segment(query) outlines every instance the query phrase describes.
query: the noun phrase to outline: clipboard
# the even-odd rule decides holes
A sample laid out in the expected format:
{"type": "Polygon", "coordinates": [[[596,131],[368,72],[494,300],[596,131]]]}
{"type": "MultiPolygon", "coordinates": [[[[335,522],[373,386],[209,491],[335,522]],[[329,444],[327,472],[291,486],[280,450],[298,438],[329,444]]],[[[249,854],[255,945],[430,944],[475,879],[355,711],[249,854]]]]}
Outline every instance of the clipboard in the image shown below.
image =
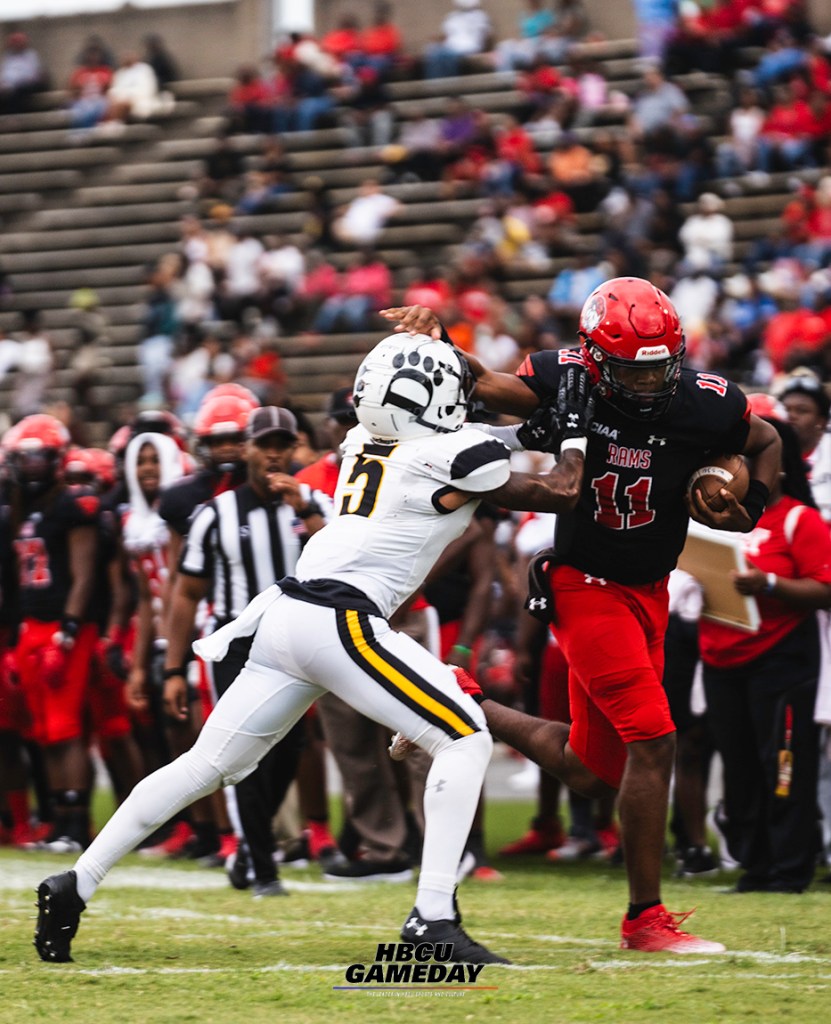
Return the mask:
{"type": "Polygon", "coordinates": [[[702,613],[703,618],[751,633],[759,632],[760,618],[757,601],[754,597],[739,594],[733,586],[730,577],[731,570],[746,572],[747,566],[740,534],[715,530],[691,520],[685,546],[678,560],[678,567],[692,575],[702,585],[704,602],[702,613]]]}

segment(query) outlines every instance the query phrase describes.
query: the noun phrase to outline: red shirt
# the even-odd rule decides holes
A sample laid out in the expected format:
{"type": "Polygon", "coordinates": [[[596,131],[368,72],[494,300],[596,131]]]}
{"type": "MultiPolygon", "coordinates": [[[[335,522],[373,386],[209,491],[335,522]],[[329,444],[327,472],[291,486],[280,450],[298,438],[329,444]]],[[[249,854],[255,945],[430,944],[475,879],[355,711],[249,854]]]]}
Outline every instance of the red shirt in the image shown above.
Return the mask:
{"type": "Polygon", "coordinates": [[[305,483],[313,490],[318,490],[326,494],[330,497],[334,497],[340,466],[339,461],[335,452],[329,452],[317,461],[303,468],[295,474],[295,478],[298,482],[305,483]]]}
{"type": "Polygon", "coordinates": [[[402,44],[401,34],[396,26],[391,24],[369,26],[362,34],[360,49],[365,53],[378,56],[393,56],[401,50],[402,44]]]}
{"type": "Polygon", "coordinates": [[[829,335],[828,325],[821,315],[810,310],[803,308],[791,311],[783,311],[774,315],[765,329],[763,337],[763,346],[770,359],[776,372],[783,372],[786,358],[793,348],[815,350],[823,346],[829,335]]]}
{"type": "MultiPolygon", "coordinates": [[[[816,509],[802,505],[795,499],[784,495],[778,502],[764,512],[755,529],[741,537],[748,562],[765,573],[772,572],[784,579],[810,578],[831,585],[831,532],[816,509]],[[791,510],[799,507],[803,510],[789,520],[790,542],[786,531],[786,519],[791,510]]],[[[761,623],[757,633],[747,633],[734,628],[702,619],[699,626],[699,641],[702,660],[705,664],[726,668],[747,664],[770,650],[814,612],[808,609],[796,609],[771,596],[764,595],[757,597],[761,623]]]]}
{"type": "Polygon", "coordinates": [[[810,134],[814,120],[809,106],[804,100],[798,99],[792,103],[774,106],[771,110],[763,125],[761,133],[764,136],[775,136],[798,137],[810,134]]]}

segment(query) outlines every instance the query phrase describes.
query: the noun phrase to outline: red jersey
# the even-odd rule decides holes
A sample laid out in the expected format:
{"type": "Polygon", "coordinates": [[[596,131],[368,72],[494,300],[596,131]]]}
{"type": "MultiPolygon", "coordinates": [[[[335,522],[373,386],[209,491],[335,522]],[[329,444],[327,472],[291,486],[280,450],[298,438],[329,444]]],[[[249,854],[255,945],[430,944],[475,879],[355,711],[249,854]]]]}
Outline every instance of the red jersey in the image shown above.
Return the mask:
{"type": "MultiPolygon", "coordinates": [[[[748,562],[763,572],[772,572],[784,579],[810,578],[831,585],[831,532],[816,509],[802,505],[794,498],[785,496],[764,512],[755,529],[749,533],[740,535],[748,562]]],[[[775,646],[815,611],[808,609],[799,609],[788,606],[774,596],[762,594],[757,598],[761,621],[759,631],[753,634],[702,619],[699,626],[699,637],[701,656],[704,663],[720,668],[734,667],[754,660],[775,646]]]]}
{"type": "Polygon", "coordinates": [[[318,490],[326,494],[330,497],[334,497],[335,490],[338,478],[340,465],[336,453],[330,452],[315,462],[305,467],[295,474],[295,478],[298,482],[307,484],[313,491],[318,490]]]}

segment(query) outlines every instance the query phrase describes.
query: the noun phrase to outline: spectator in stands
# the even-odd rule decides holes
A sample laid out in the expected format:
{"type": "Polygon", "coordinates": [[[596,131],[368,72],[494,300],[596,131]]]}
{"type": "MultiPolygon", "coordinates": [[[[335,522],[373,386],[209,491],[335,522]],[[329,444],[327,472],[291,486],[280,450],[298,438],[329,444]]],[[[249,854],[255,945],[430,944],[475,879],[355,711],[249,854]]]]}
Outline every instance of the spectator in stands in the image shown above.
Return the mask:
{"type": "Polygon", "coordinates": [[[223,317],[241,323],[246,309],[257,306],[260,287],[259,265],[265,250],[260,240],[255,236],[252,228],[241,220],[234,228],[235,243],[229,249],[225,263],[225,274],[220,289],[218,304],[223,317]]]}
{"type": "Polygon", "coordinates": [[[107,94],[113,75],[112,69],[106,62],[104,51],[97,45],[91,43],[85,48],[82,62],[73,71],[69,79],[67,87],[71,98],[70,107],[70,122],[73,129],[80,133],[84,133],[98,124],[106,115],[109,105],[107,94]]]}
{"type": "Polygon", "coordinates": [[[113,50],[105,41],[101,35],[97,33],[92,33],[85,40],[81,50],[75,59],[74,64],[80,65],[86,62],[88,58],[88,50],[92,48],[99,50],[103,57],[103,62],[114,71],[117,63],[113,50]]]}
{"type": "Polygon", "coordinates": [[[425,78],[450,77],[459,74],[464,58],[486,52],[492,44],[493,30],[489,15],[481,8],[479,0],[453,0],[454,9],[443,20],[441,37],[427,46],[423,56],[423,73],[425,78]]]}
{"type": "Polygon", "coordinates": [[[357,17],[350,12],[341,16],[338,21],[337,27],[324,34],[320,41],[320,48],[340,63],[350,63],[354,61],[358,67],[363,56],[362,45],[362,33],[360,23],[357,17]]]}
{"type": "Polygon", "coordinates": [[[606,190],[606,188],[590,149],[581,143],[574,133],[566,132],[557,139],[548,160],[547,166],[553,186],[569,196],[578,212],[585,212],[594,209],[606,190]]]}
{"type": "Polygon", "coordinates": [[[403,182],[424,181],[435,181],[440,178],[444,162],[439,151],[441,136],[441,128],[438,120],[428,117],[424,108],[419,107],[414,111],[413,115],[401,124],[399,135],[395,143],[382,150],[381,157],[399,181],[403,182]]]}
{"type": "Polygon", "coordinates": [[[735,69],[736,55],[739,46],[746,41],[746,5],[735,0],[717,0],[707,5],[687,1],[680,5],[679,24],[667,49],[665,57],[665,70],[671,75],[684,73],[695,70],[732,75],[735,69]]]}
{"type": "Polygon", "coordinates": [[[759,60],[753,72],[754,85],[764,93],[770,93],[776,85],[785,82],[796,72],[800,72],[807,60],[807,55],[804,49],[797,45],[792,35],[784,28],[775,33],[767,45],[766,52],[759,60]]]}
{"type": "Polygon", "coordinates": [[[134,51],[129,51],[122,57],[120,65],[114,74],[108,93],[109,106],[106,118],[107,123],[112,126],[120,125],[131,119],[144,120],[159,112],[164,105],[154,71],[151,66],[141,60],[139,54],[134,51]]]}
{"type": "Polygon", "coordinates": [[[697,201],[696,210],[685,221],[679,230],[679,238],[684,248],[684,260],[691,267],[714,271],[720,270],[724,264],[732,260],[734,227],[731,219],[723,213],[725,206],[724,202],[716,193],[708,192],[702,194],[697,201]]]}
{"type": "Polygon", "coordinates": [[[34,94],[46,88],[47,76],[39,55],[24,32],[13,31],[6,38],[0,63],[0,114],[19,114],[29,109],[31,99],[34,94]]]}
{"type": "Polygon", "coordinates": [[[373,68],[380,76],[382,80],[387,80],[402,57],[403,41],[400,31],[392,20],[392,6],[385,0],[379,0],[375,3],[372,24],[361,33],[360,47],[364,57],[364,63],[373,68]]]}
{"type": "Polygon", "coordinates": [[[774,102],[761,129],[758,144],[758,163],[760,171],[767,173],[775,169],[791,169],[815,166],[811,133],[813,125],[812,112],[806,101],[794,95],[794,91],[790,84],[780,84],[774,90],[774,102]]]}
{"type": "Polygon", "coordinates": [[[649,65],[644,72],[643,85],[634,98],[629,119],[630,127],[637,137],[648,139],[663,130],[669,129],[677,134],[682,134],[690,106],[687,97],[679,87],[665,78],[660,68],[655,65],[649,65]]]}
{"type": "Polygon", "coordinates": [[[398,201],[382,191],[379,181],[375,178],[368,178],[361,184],[358,196],[342,209],[333,226],[333,232],[340,243],[346,246],[371,246],[376,242],[386,222],[400,206],[398,201]]]}
{"type": "Polygon", "coordinates": [[[677,22],[677,0],[632,0],[637,24],[638,48],[640,56],[645,60],[662,62],[667,45],[676,28],[677,22]]]}
{"type": "MultiPolygon", "coordinates": [[[[526,11],[520,13],[518,18],[519,38],[499,40],[494,52],[494,61],[497,70],[507,70],[528,67],[540,53],[543,42],[556,25],[556,20],[553,12],[543,0],[526,0],[526,11]]],[[[551,58],[553,63],[557,58],[551,58]]]]}
{"type": "Polygon", "coordinates": [[[144,47],[144,61],[153,69],[159,89],[164,92],[178,79],[179,73],[177,62],[167,48],[161,36],[155,32],[145,36],[143,41],[144,47]]]}
{"type": "Polygon", "coordinates": [[[305,275],[305,258],[300,248],[284,236],[272,235],[265,238],[265,250],[259,262],[259,270],[261,285],[261,307],[266,317],[271,317],[279,327],[281,332],[289,332],[299,327],[296,296],[305,275]]]}
{"type": "Polygon", "coordinates": [[[765,112],[759,103],[756,91],[750,88],[741,88],[739,95],[739,102],[730,112],[728,124],[729,134],[728,138],[718,144],[716,151],[716,169],[719,177],[728,178],[753,170],[757,164],[759,136],[765,121],[765,112]]]}
{"type": "Polygon", "coordinates": [[[560,334],[564,337],[569,337],[574,334],[581,309],[586,299],[591,292],[611,276],[607,265],[590,252],[583,252],[578,254],[573,266],[566,267],[555,276],[547,296],[552,312],[557,319],[560,334]]]}
{"type": "Polygon", "coordinates": [[[196,180],[196,187],[200,198],[204,200],[220,200],[233,203],[239,196],[245,165],[243,156],[233,144],[228,131],[223,129],[217,134],[211,150],[203,162],[201,171],[196,180]]]}
{"type": "Polygon", "coordinates": [[[139,344],[139,362],[142,368],[143,382],[142,403],[151,408],[164,407],[167,388],[167,380],[173,355],[174,341],[178,327],[176,304],[173,294],[173,288],[179,271],[179,258],[174,260],[162,259],[149,269],[147,280],[148,292],[142,316],[142,338],[139,344]]]}
{"type": "Polygon", "coordinates": [[[334,214],[333,205],[328,188],[324,180],[318,176],[313,175],[303,179],[302,186],[306,193],[307,198],[303,228],[303,234],[310,244],[328,248],[334,248],[336,244],[333,232],[333,222],[334,214]]]}
{"type": "Polygon", "coordinates": [[[295,298],[301,323],[308,325],[312,323],[318,310],[323,303],[339,291],[339,274],[334,265],[327,261],[324,250],[313,248],[306,253],[305,262],[305,271],[298,285],[295,298]]]}
{"type": "Polygon", "coordinates": [[[353,258],[342,278],[337,292],[325,300],[315,316],[312,329],[323,334],[331,332],[338,326],[348,331],[357,332],[370,330],[373,320],[372,314],[390,305],[392,290],[392,278],[388,266],[377,257],[372,249],[366,248],[353,258]]]}
{"type": "Polygon", "coordinates": [[[272,130],[272,94],[256,68],[251,65],[245,65],[238,68],[235,75],[235,83],[229,92],[227,112],[229,121],[229,132],[234,133],[256,133],[272,130]]]}
{"type": "MultiPolygon", "coordinates": [[[[335,101],[329,87],[341,79],[341,71],[336,67],[328,71],[321,66],[319,61],[305,62],[296,58],[277,58],[277,74],[272,84],[273,100],[273,109],[268,130],[278,134],[293,131],[310,131],[320,126],[321,120],[334,109],[335,101]]],[[[329,55],[321,54],[327,60],[333,60],[329,55]]]]}
{"type": "Polygon", "coordinates": [[[17,354],[17,366],[18,374],[12,399],[12,406],[15,419],[43,411],[46,393],[51,381],[54,364],[53,344],[49,336],[44,330],[42,313],[38,310],[28,310],[20,314],[20,327],[17,333],[19,348],[17,354]]]}

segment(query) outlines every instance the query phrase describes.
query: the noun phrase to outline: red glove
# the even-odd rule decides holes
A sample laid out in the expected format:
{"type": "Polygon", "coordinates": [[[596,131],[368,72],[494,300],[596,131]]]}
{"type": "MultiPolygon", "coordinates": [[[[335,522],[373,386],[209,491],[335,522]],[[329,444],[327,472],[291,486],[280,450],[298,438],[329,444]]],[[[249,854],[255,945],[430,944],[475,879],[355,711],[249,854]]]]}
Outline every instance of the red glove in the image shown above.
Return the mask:
{"type": "Polygon", "coordinates": [[[456,677],[457,682],[461,690],[465,693],[473,697],[478,703],[484,696],[482,689],[470,673],[466,669],[456,666],[451,666],[456,677]]]}
{"type": "Polygon", "coordinates": [[[68,658],[68,651],[60,644],[54,642],[45,646],[40,653],[40,670],[48,687],[55,689],[60,688],[64,683],[68,658]]]}

